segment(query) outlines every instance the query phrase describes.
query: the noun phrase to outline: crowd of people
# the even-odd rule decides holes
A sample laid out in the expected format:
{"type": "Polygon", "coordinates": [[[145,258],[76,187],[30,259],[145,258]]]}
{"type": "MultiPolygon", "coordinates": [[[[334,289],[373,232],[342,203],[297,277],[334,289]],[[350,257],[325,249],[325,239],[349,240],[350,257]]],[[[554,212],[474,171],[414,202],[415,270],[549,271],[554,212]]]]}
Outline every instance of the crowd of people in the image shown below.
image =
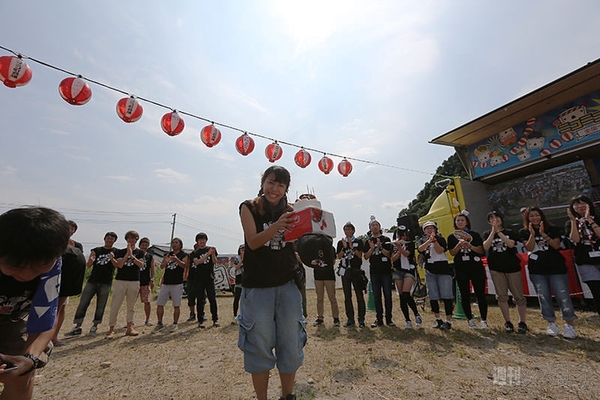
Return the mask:
{"type": "MultiPolygon", "coordinates": [[[[96,296],[96,306],[89,335],[97,335],[112,290],[107,339],[114,339],[120,307],[126,303],[125,336],[138,336],[134,321],[134,310],[138,296],[144,306],[144,326],[154,326],[153,333],[165,330],[165,306],[171,300],[173,313],[169,331],[177,331],[185,285],[190,321],[197,322],[199,329],[206,327],[205,305],[208,300],[213,327],[220,327],[214,280],[217,249],[207,245],[208,235],[197,233],[193,252],[185,253],[181,238],[173,238],[170,250],[158,266],[164,273],[158,283],[154,258],[148,251],[151,241],[132,230],[125,233],[126,249],[116,249],[114,245],[118,237],[115,232],[106,232],[103,246],[92,249],[86,260],[82,245],[71,238],[78,226],[53,210],[39,206],[10,210],[0,216],[0,379],[4,387],[0,398],[27,399],[32,397],[34,371],[46,364],[52,348],[66,344],[58,335],[65,318],[65,306],[70,296],[81,295],[68,336],[81,335],[83,322],[92,299],[96,296]],[[155,284],[159,286],[156,303],[156,323],[152,321],[151,294],[155,284]],[[84,286],[85,269],[91,270],[84,286]]],[[[422,328],[423,320],[412,294],[414,283],[421,280],[417,264],[424,266],[428,299],[434,318],[433,329],[452,330],[455,281],[469,329],[488,329],[488,308],[485,290],[486,275],[483,260],[486,256],[506,332],[527,333],[527,312],[517,243],[521,243],[528,252],[529,277],[537,293],[542,316],[548,323],[546,335],[560,335],[552,299],[554,293],[564,322],[562,337],[576,338],[575,322],[577,318],[572,305],[566,263],[560,250],[561,240],[559,229],[549,223],[540,207],[530,207],[523,211],[523,227],[518,233],[504,227],[502,214],[495,210],[488,214],[489,232],[479,233],[472,230],[468,212],[454,216],[454,232],[446,237],[441,235],[435,222],[424,222],[423,235],[416,240],[407,227],[399,225],[392,239],[384,235],[380,224],[373,216],[369,222],[369,235],[364,241],[355,236],[356,228],[350,221],[343,226],[343,236],[334,247],[330,238],[323,240],[318,259],[303,263],[313,268],[317,301],[317,317],[313,325],[319,327],[325,324],[324,297],[327,292],[334,327],[340,327],[340,312],[335,293],[336,275],[341,277],[346,322],[342,326],[365,328],[367,282],[371,283],[375,308],[375,320],[369,326],[375,329],[383,325],[393,327],[392,292],[396,288],[406,329],[422,328]],[[471,310],[471,287],[476,297],[479,313],[479,326],[471,310]],[[511,319],[509,291],[516,306],[518,321],[516,328],[511,319]],[[369,277],[362,268],[363,259],[369,263],[369,277]]],[[[234,323],[239,324],[238,346],[243,352],[244,368],[250,375],[258,399],[266,399],[270,370],[276,366],[279,372],[282,399],[292,400],[296,372],[303,363],[306,334],[305,284],[297,271],[304,270],[297,243],[285,242],[285,233],[293,228],[293,207],[286,198],[291,179],[287,169],[273,165],[263,173],[257,197],[242,202],[238,208],[245,238],[234,261],[236,280],[233,304],[234,323]]],[[[573,245],[579,277],[590,288],[596,311],[600,313],[600,227],[593,202],[585,196],[573,197],[567,212],[570,223],[569,237],[573,245]]]]}

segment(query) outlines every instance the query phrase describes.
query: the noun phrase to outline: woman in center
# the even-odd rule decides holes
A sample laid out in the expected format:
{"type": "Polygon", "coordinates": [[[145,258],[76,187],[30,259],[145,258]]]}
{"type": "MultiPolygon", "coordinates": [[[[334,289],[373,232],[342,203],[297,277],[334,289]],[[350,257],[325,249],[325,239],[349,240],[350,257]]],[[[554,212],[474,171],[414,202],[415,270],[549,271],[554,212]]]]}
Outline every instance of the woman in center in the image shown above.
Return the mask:
{"type": "Polygon", "coordinates": [[[282,399],[289,400],[295,399],[293,392],[296,371],[303,363],[304,357],[303,348],[306,343],[307,337],[305,328],[306,322],[303,314],[301,293],[294,281],[294,269],[297,263],[292,244],[284,241],[284,233],[293,229],[293,209],[286,199],[291,180],[289,172],[283,167],[274,165],[267,169],[262,176],[260,189],[257,197],[243,202],[239,207],[245,242],[244,269],[242,280],[242,290],[239,320],[240,325],[238,346],[244,353],[244,369],[252,375],[252,381],[258,400],[266,400],[270,370],[276,366],[280,375],[282,399]]]}

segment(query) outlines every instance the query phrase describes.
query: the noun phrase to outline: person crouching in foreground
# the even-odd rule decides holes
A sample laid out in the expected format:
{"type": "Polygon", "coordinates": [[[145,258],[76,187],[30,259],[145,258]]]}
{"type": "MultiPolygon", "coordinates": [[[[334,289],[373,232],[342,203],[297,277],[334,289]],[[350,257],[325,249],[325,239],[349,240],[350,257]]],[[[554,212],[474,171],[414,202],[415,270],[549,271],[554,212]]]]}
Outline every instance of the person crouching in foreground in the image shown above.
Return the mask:
{"type": "Polygon", "coordinates": [[[34,385],[35,369],[45,366],[52,348],[51,340],[53,336],[58,304],[61,266],[61,257],[67,247],[70,235],[69,223],[61,214],[51,209],[39,207],[12,209],[0,216],[0,381],[4,386],[0,399],[20,400],[32,398],[34,385]],[[27,333],[27,340],[23,338],[23,333],[27,333]]]}

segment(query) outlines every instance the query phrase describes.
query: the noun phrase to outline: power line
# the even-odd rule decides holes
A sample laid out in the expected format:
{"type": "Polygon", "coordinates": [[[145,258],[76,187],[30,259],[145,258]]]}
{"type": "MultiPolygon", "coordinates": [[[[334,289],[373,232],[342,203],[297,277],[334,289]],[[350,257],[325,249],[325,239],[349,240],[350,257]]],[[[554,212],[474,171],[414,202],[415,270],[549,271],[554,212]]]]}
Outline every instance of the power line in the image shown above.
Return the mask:
{"type": "MultiPolygon", "coordinates": [[[[188,116],[202,121],[245,134],[275,142],[296,148],[332,156],[357,162],[396,169],[416,173],[425,174],[433,176],[434,173],[396,166],[389,164],[362,159],[330,152],[281,140],[233,126],[229,124],[221,122],[189,112],[180,110],[176,108],[168,106],[152,99],[142,97],[135,95],[136,99],[168,110],[177,111],[179,114],[188,116]]],[[[87,81],[110,90],[129,96],[132,95],[126,91],[115,87],[72,72],[65,69],[37,59],[30,56],[24,55],[13,50],[0,45],[0,48],[21,58],[30,60],[38,64],[87,81]]]]}

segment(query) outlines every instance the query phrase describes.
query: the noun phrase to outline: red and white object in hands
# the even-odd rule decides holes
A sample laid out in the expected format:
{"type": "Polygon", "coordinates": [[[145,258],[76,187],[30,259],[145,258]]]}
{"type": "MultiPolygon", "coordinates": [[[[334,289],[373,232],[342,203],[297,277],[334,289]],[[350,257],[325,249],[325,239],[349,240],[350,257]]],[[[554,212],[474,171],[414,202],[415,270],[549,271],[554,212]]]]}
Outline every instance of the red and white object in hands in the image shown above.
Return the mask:
{"type": "Polygon", "coordinates": [[[284,232],[285,241],[293,241],[308,233],[312,233],[323,234],[332,237],[336,237],[336,227],[334,217],[332,213],[321,209],[321,203],[315,199],[307,199],[303,200],[299,200],[294,203],[294,213],[292,214],[294,218],[294,226],[290,232],[284,232]]]}

